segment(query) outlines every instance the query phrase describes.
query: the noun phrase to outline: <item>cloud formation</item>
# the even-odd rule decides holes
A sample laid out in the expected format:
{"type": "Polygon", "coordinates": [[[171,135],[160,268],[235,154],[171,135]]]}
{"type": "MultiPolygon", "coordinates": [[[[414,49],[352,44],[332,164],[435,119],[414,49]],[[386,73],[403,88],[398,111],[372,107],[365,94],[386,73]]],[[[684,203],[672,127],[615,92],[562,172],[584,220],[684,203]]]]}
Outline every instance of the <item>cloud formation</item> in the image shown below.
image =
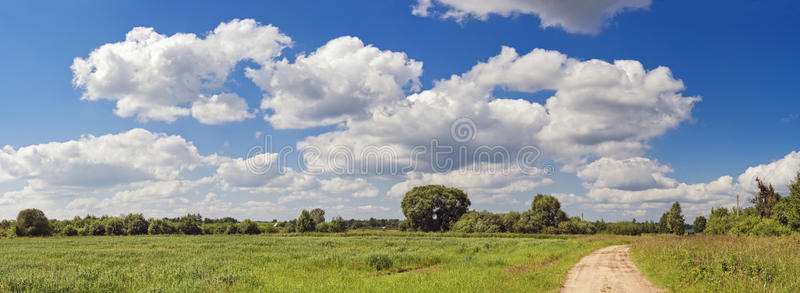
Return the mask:
{"type": "Polygon", "coordinates": [[[151,216],[175,216],[182,213],[207,211],[209,216],[263,217],[269,212],[274,217],[294,216],[300,207],[337,205],[348,202],[352,198],[372,198],[378,195],[379,190],[364,178],[342,178],[304,174],[288,168],[281,170],[277,163],[278,153],[261,154],[250,158],[233,158],[214,154],[202,156],[193,144],[180,136],[155,133],[137,128],[122,133],[99,136],[86,135],[76,140],[53,142],[16,148],[6,146],[0,150],[0,183],[24,186],[20,189],[0,193],[0,214],[11,215],[24,208],[37,207],[52,212],[52,216],[69,217],[84,213],[111,213],[144,212],[151,216]],[[247,201],[235,200],[229,195],[246,195],[247,201]],[[248,212],[248,214],[229,214],[236,211],[248,212]],[[290,207],[284,203],[296,203],[290,207]]]}
{"type": "Polygon", "coordinates": [[[224,84],[235,65],[242,61],[251,61],[263,66],[269,66],[284,48],[291,45],[291,39],[272,25],[262,25],[252,19],[236,20],[222,23],[204,38],[192,34],[180,33],[169,36],[157,33],[153,28],[137,27],[128,32],[124,41],[103,45],[91,52],[87,58],[75,58],[71,68],[73,72],[73,84],[84,91],[82,99],[92,101],[104,99],[116,102],[115,113],[121,117],[135,117],[141,121],[157,120],[171,122],[180,117],[192,115],[203,123],[215,124],[227,121],[238,121],[248,117],[242,109],[243,100],[224,92],[224,84]],[[236,112],[232,117],[210,117],[227,113],[212,114],[207,111],[212,105],[236,112]],[[210,101],[203,96],[218,96],[216,101],[210,101]],[[199,108],[191,109],[193,102],[199,108]]]}
{"type": "Polygon", "coordinates": [[[351,119],[366,119],[374,112],[398,102],[405,97],[405,89],[418,90],[420,85],[419,77],[422,73],[422,63],[409,58],[402,52],[383,51],[369,45],[364,45],[359,38],[346,36],[331,40],[310,54],[297,56],[294,62],[290,63],[285,59],[277,63],[272,67],[263,67],[259,70],[248,69],[246,73],[266,94],[260,108],[275,111],[264,118],[277,128],[305,128],[339,123],[351,119]]]}
{"type": "MultiPolygon", "coordinates": [[[[331,171],[338,150],[344,148],[356,154],[354,165],[371,167],[372,163],[357,161],[373,147],[387,148],[384,165],[397,166],[401,169],[415,163],[410,157],[417,146],[429,146],[434,138],[445,145],[466,147],[469,154],[474,154],[482,146],[499,146],[513,155],[506,160],[516,160],[515,154],[525,147],[534,146],[547,157],[565,164],[568,171],[588,162],[592,157],[626,158],[639,155],[649,148],[648,141],[690,119],[693,106],[700,98],[682,96],[683,83],[672,76],[668,68],[660,67],[647,71],[638,61],[620,60],[610,63],[599,60],[582,60],[571,58],[556,51],[537,49],[520,56],[513,48],[504,47],[500,54],[476,65],[468,72],[437,82],[433,88],[409,95],[403,103],[397,103],[383,111],[373,112],[369,119],[350,119],[342,129],[307,138],[297,144],[299,148],[314,148],[320,150],[321,156],[308,157],[311,165],[331,171]],[[532,94],[552,89],[556,93],[541,103],[524,99],[497,98],[493,95],[497,89],[532,94]],[[456,141],[452,134],[453,123],[465,118],[474,124],[475,135],[466,141],[456,141]]],[[[453,170],[473,163],[474,156],[467,156],[466,160],[456,160],[453,170]]],[[[430,159],[412,167],[430,172],[430,159]]],[[[422,158],[430,158],[430,148],[422,158]]]]}
{"type": "Polygon", "coordinates": [[[560,27],[569,33],[596,34],[610,19],[623,12],[632,10],[645,9],[651,4],[651,0],[496,0],[492,1],[472,0],[417,0],[417,4],[413,7],[412,14],[425,17],[438,12],[442,19],[451,19],[461,22],[473,18],[485,21],[492,15],[498,15],[504,17],[508,17],[520,14],[536,15],[540,20],[541,28],[560,27]],[[444,12],[431,11],[438,7],[444,8],[444,12]]]}

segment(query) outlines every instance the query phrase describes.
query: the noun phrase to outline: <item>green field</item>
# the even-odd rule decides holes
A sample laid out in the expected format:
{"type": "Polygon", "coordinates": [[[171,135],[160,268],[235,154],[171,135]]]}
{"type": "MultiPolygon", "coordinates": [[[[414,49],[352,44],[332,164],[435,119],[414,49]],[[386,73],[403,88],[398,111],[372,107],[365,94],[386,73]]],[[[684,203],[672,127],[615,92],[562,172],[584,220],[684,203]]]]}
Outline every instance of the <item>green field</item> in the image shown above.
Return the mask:
{"type": "Polygon", "coordinates": [[[702,235],[694,237],[661,236],[643,237],[633,243],[631,251],[633,259],[639,268],[646,272],[652,281],[663,288],[668,288],[675,292],[800,292],[800,235],[796,234],[790,236],[776,237],[742,237],[702,235]]]}
{"type": "Polygon", "coordinates": [[[497,292],[520,291],[556,291],[565,278],[567,270],[584,255],[604,246],[625,242],[627,238],[600,236],[565,239],[454,237],[442,237],[440,233],[421,236],[352,236],[232,236],[228,235],[190,236],[57,237],[51,238],[21,238],[0,240],[0,291],[83,291],[87,292],[130,291],[368,291],[485,291],[497,292]]]}

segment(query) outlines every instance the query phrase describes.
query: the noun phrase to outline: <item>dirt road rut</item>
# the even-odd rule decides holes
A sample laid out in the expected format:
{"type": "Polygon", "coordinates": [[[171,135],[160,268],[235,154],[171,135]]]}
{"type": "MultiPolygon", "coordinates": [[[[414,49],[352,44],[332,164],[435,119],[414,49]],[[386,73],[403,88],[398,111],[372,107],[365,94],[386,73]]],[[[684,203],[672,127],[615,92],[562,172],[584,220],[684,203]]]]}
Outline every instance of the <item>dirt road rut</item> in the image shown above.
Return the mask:
{"type": "Polygon", "coordinates": [[[632,261],[629,254],[629,246],[625,245],[612,246],[601,249],[581,259],[570,271],[566,280],[560,292],[662,292],[650,282],[647,278],[635,265],[632,261]]]}

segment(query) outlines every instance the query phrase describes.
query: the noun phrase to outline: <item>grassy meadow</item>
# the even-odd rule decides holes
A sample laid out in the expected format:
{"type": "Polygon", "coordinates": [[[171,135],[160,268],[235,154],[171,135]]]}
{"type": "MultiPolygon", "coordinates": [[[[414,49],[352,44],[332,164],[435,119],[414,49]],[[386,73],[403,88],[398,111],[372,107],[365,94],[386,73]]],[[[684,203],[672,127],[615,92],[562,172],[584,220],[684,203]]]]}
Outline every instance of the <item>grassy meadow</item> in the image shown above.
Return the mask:
{"type": "Polygon", "coordinates": [[[353,233],[330,236],[264,235],[146,236],[18,238],[0,240],[0,291],[71,291],[87,292],[130,291],[255,291],[274,292],[317,291],[411,291],[420,292],[443,291],[485,291],[494,292],[527,291],[542,292],[558,290],[568,271],[581,257],[604,246],[629,242],[630,238],[615,236],[592,236],[564,238],[496,237],[447,237],[442,234],[377,233],[373,235],[353,233]]]}
{"type": "Polygon", "coordinates": [[[646,272],[652,281],[663,288],[668,288],[674,292],[800,292],[800,235],[796,234],[790,236],[774,237],[743,237],[702,235],[694,237],[661,236],[643,237],[633,243],[631,251],[633,259],[639,268],[646,272]]]}

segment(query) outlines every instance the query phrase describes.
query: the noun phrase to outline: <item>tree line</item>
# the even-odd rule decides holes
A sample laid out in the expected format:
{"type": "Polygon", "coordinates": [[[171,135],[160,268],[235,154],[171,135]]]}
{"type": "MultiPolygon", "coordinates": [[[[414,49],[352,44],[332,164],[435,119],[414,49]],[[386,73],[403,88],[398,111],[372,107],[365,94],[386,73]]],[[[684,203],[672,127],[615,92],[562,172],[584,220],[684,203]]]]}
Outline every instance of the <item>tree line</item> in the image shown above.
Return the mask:
{"type": "Polygon", "coordinates": [[[789,196],[783,197],[776,191],[772,185],[759,178],[755,178],[758,191],[750,200],[753,205],[743,209],[734,208],[730,209],[722,207],[712,209],[707,220],[701,216],[695,222],[695,229],[702,228],[709,234],[746,235],[764,236],[785,235],[795,232],[800,231],[800,170],[788,187],[789,196]]]}
{"type": "Polygon", "coordinates": [[[239,221],[231,217],[217,218],[205,218],[198,214],[189,214],[182,217],[170,218],[147,219],[141,214],[132,214],[117,216],[98,216],[91,215],[65,220],[48,219],[42,211],[37,209],[28,209],[20,211],[16,221],[0,220],[0,237],[27,236],[94,236],[151,235],[160,235],[179,234],[190,235],[213,234],[250,234],[273,233],[314,232],[342,232],[352,229],[398,229],[400,219],[378,219],[372,218],[364,220],[355,219],[345,220],[340,217],[335,217],[329,221],[325,221],[325,211],[319,208],[308,211],[304,210],[298,219],[287,221],[256,222],[249,219],[239,221]]]}
{"type": "Polygon", "coordinates": [[[392,219],[345,220],[338,216],[326,222],[324,209],[302,210],[298,218],[288,221],[256,222],[249,219],[240,222],[233,218],[204,218],[198,214],[190,214],[177,218],[145,219],[142,214],[130,214],[117,217],[89,215],[68,220],[48,219],[42,211],[37,209],[20,210],[16,221],[0,220],[0,237],[61,235],[66,236],[93,235],[139,235],[184,234],[189,235],[212,234],[251,234],[270,233],[343,232],[354,229],[397,229],[402,231],[484,233],[592,234],[605,233],[624,235],[638,235],[648,233],[670,233],[682,236],[690,226],[697,233],[741,235],[783,235],[800,230],[800,171],[789,187],[790,195],[784,198],[774,190],[773,186],[756,177],[756,181],[759,191],[750,200],[753,206],[743,209],[714,208],[708,218],[701,216],[696,218],[692,226],[686,225],[679,202],[674,202],[669,210],[665,211],[657,222],[620,221],[616,222],[588,221],[578,217],[570,217],[562,210],[558,199],[550,195],[538,194],[534,197],[528,210],[521,212],[494,213],[486,211],[468,210],[471,203],[466,193],[460,189],[438,185],[418,186],[407,192],[400,204],[406,220],[392,219]]]}
{"type": "Polygon", "coordinates": [[[624,235],[638,235],[646,233],[683,233],[685,226],[679,202],[675,202],[662,221],[671,221],[665,228],[652,221],[636,222],[636,220],[607,223],[602,220],[591,222],[578,217],[569,217],[561,208],[560,202],[554,196],[538,194],[534,197],[529,210],[522,212],[493,213],[486,211],[468,211],[471,201],[462,190],[438,185],[416,186],[404,196],[401,206],[406,219],[400,223],[399,229],[406,231],[454,231],[468,233],[533,233],[556,234],[585,234],[606,233],[624,235]]]}

